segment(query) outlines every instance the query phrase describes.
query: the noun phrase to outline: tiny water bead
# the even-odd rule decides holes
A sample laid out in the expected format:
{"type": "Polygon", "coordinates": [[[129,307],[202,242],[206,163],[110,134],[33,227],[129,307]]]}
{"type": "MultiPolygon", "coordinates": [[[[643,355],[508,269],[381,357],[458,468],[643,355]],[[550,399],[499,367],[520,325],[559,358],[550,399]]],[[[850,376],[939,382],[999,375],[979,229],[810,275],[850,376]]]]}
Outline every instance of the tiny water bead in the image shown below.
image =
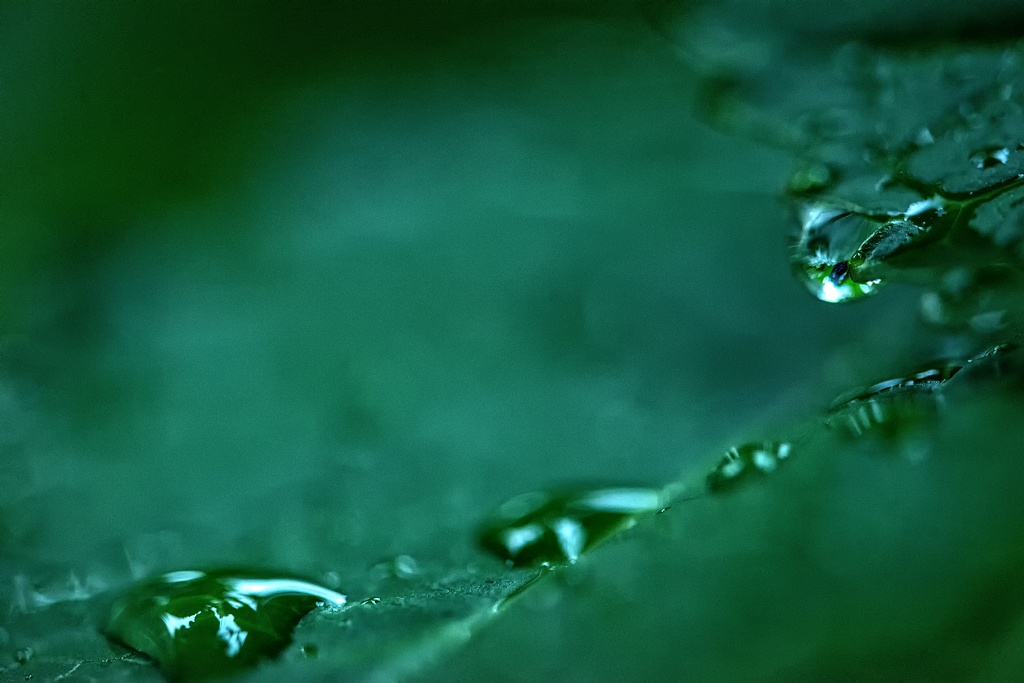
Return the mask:
{"type": "Polygon", "coordinates": [[[712,472],[707,476],[706,483],[709,492],[716,493],[730,489],[742,481],[774,472],[792,453],[792,444],[788,442],[753,442],[729,449],[712,472]]]}
{"type": "Polygon", "coordinates": [[[477,540],[482,548],[514,567],[550,566],[575,563],[582,554],[617,532],[633,525],[638,515],[656,513],[666,505],[665,496],[656,489],[636,487],[609,487],[530,492],[516,497],[501,505],[493,517],[481,526],[477,540]]]}
{"type": "Polygon", "coordinates": [[[262,659],[275,656],[290,644],[293,630],[303,617],[319,605],[338,607],[345,605],[346,597],[329,589],[300,579],[258,572],[212,571],[177,571],[137,583],[116,601],[111,610],[106,630],[108,637],[147,655],[174,681],[192,681],[224,677],[252,667],[262,659]]]}

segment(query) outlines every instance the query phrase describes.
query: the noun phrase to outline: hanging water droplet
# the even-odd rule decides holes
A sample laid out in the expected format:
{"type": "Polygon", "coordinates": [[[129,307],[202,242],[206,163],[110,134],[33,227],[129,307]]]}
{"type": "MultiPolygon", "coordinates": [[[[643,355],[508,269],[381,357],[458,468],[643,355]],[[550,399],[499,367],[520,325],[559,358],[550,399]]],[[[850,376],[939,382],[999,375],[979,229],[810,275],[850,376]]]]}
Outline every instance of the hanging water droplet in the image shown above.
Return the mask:
{"type": "Polygon", "coordinates": [[[113,604],[107,627],[108,637],[152,657],[172,680],[189,681],[223,677],[254,666],[259,660],[277,655],[290,643],[293,629],[304,616],[320,604],[338,607],[345,604],[345,596],[318,585],[301,580],[255,572],[203,571],[178,571],[138,583],[113,604]]]}
{"type": "Polygon", "coordinates": [[[801,263],[795,264],[794,271],[797,276],[818,299],[830,303],[840,303],[860,298],[874,293],[881,284],[881,280],[876,278],[865,282],[856,282],[849,277],[849,262],[842,261],[833,265],[825,264],[818,266],[801,263]]]}
{"type": "Polygon", "coordinates": [[[875,293],[883,281],[878,272],[888,267],[887,260],[942,237],[953,224],[960,210],[960,204],[952,205],[940,197],[933,197],[912,202],[899,211],[888,211],[884,216],[860,214],[829,203],[803,204],[799,211],[801,226],[793,251],[792,265],[797,276],[817,298],[832,303],[848,301],[875,293]]]}
{"type": "Polygon", "coordinates": [[[657,512],[665,506],[665,497],[656,489],[627,487],[610,487],[526,493],[512,499],[501,506],[493,518],[483,524],[478,535],[479,544],[485,550],[516,567],[572,564],[583,554],[613,534],[633,524],[637,515],[657,512]]]}
{"type": "MultiPolygon", "coordinates": [[[[878,278],[861,276],[855,268],[865,262],[865,255],[875,253],[878,249],[890,247],[891,221],[886,222],[883,216],[870,216],[857,213],[844,203],[823,201],[802,203],[798,208],[799,232],[793,247],[792,262],[794,273],[817,298],[830,303],[845,302],[875,293],[881,282],[878,278]]],[[[913,210],[919,203],[913,203],[907,210],[913,210]]]]}
{"type": "Polygon", "coordinates": [[[408,555],[400,555],[388,558],[377,563],[370,569],[370,574],[372,578],[378,581],[390,579],[409,579],[414,577],[420,573],[420,568],[415,558],[408,555]]]}
{"type": "Polygon", "coordinates": [[[712,472],[707,477],[707,487],[712,492],[718,492],[731,488],[741,481],[773,472],[792,454],[792,444],[787,442],[753,442],[729,449],[712,472]]]}

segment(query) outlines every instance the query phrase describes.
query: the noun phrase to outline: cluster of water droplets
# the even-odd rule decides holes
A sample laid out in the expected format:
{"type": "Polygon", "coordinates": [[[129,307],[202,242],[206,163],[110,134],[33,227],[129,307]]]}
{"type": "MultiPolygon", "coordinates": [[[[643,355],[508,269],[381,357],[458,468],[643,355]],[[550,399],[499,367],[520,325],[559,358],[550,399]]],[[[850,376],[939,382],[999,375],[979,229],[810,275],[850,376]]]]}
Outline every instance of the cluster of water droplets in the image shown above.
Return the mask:
{"type": "MultiPolygon", "coordinates": [[[[479,547],[514,572],[498,580],[474,578],[404,595],[349,600],[345,595],[305,579],[253,570],[205,571],[183,570],[139,581],[114,601],[104,632],[114,642],[149,657],[173,681],[193,681],[233,676],[267,662],[268,681],[282,671],[271,659],[283,657],[280,667],[327,660],[328,667],[346,659],[347,648],[359,646],[386,659],[393,656],[378,640],[382,630],[406,637],[403,628],[430,654],[438,641],[459,643],[535,582],[538,568],[545,573],[578,563],[588,552],[673,505],[708,496],[721,495],[746,486],[757,486],[782,472],[795,454],[822,457],[821,453],[805,454],[795,440],[760,440],[732,447],[703,470],[660,488],[616,485],[558,487],[514,496],[480,524],[476,536],[479,547]],[[447,616],[427,628],[421,623],[423,611],[447,616]],[[371,647],[357,640],[369,635],[371,647]]],[[[851,439],[881,438],[890,452],[902,452],[911,460],[923,457],[918,438],[944,407],[948,388],[968,374],[967,386],[977,385],[980,377],[1021,377],[1018,346],[1005,342],[969,357],[948,359],[840,396],[822,419],[822,425],[851,439]]],[[[371,570],[388,580],[405,579],[420,572],[414,560],[406,555],[371,570]]],[[[29,665],[33,653],[27,649],[12,666],[16,670],[29,665]]]]}
{"type": "MultiPolygon", "coordinates": [[[[845,110],[847,127],[824,126],[822,120],[836,115],[834,99],[805,100],[800,134],[787,139],[803,160],[786,190],[796,225],[790,254],[794,273],[817,298],[832,303],[852,301],[878,292],[886,283],[899,282],[925,286],[921,316],[928,323],[994,333],[1020,314],[1018,298],[1024,272],[1024,226],[1020,207],[1024,190],[1024,71],[1019,67],[1023,57],[1017,48],[919,56],[857,46],[838,52],[830,63],[818,64],[816,78],[830,76],[833,98],[858,104],[845,110]]],[[[783,99],[763,114],[771,119],[797,103],[783,99]]]]}
{"type": "MultiPolygon", "coordinates": [[[[1020,315],[1019,295],[1024,264],[1024,225],[1020,208],[1024,191],[1024,45],[997,39],[984,43],[915,45],[904,40],[862,39],[862,27],[850,16],[817,13],[815,7],[766,9],[751,3],[747,16],[735,16],[729,2],[711,2],[696,10],[675,0],[666,0],[654,24],[677,43],[698,71],[708,74],[701,108],[711,123],[725,130],[794,152],[799,161],[786,190],[794,225],[791,247],[792,272],[818,299],[838,304],[874,295],[891,282],[913,283],[929,290],[922,303],[922,316],[927,323],[988,334],[1004,327],[1020,315]]],[[[923,7],[906,7],[924,24],[934,19],[923,7]]]]}
{"type": "MultiPolygon", "coordinates": [[[[350,626],[338,633],[337,625],[373,619],[371,609],[397,610],[416,598],[382,599],[376,596],[354,601],[331,589],[303,579],[250,570],[182,570],[139,581],[113,602],[104,633],[113,641],[149,657],[173,681],[194,681],[232,676],[278,656],[287,648],[296,649],[304,659],[320,658],[322,650],[339,647],[338,641],[350,636],[350,626]],[[312,619],[318,627],[297,648],[292,637],[299,624],[312,619]],[[317,632],[334,634],[330,641],[317,644],[317,632]]],[[[677,482],[661,488],[630,486],[571,486],[531,492],[513,497],[480,524],[476,534],[479,547],[511,569],[555,569],[577,563],[586,553],[675,503],[725,491],[742,483],[755,481],[777,470],[791,455],[792,443],[764,441],[731,447],[709,472],[697,478],[704,486],[682,486],[677,482]]],[[[471,612],[466,618],[473,623],[495,612],[532,583],[536,575],[530,575],[487,600],[488,609],[471,612]]],[[[416,562],[405,555],[395,562],[396,571],[405,571],[416,562]]]]}

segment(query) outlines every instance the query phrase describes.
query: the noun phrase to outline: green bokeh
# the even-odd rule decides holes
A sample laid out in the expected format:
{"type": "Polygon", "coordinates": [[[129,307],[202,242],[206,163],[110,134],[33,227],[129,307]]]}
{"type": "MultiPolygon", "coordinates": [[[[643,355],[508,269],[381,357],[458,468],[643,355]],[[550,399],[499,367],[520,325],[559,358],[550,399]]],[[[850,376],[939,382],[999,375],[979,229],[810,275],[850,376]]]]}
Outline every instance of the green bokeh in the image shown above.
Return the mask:
{"type": "MultiPolygon", "coordinates": [[[[925,430],[932,456],[918,462],[835,434],[816,421],[839,393],[904,374],[933,358],[966,353],[967,334],[920,325],[920,289],[898,285],[848,307],[815,301],[789,273],[789,213],[782,200],[795,158],[708,126],[716,93],[733,93],[727,72],[786,52],[743,37],[752,25],[826,51],[852,36],[891,46],[891,34],[867,31],[860,6],[793,3],[774,16],[701,4],[684,21],[727,16],[739,30],[709,35],[722,62],[686,50],[670,19],[678,8],[620,2],[410,2],[401,3],[6,3],[0,10],[0,650],[0,676],[53,678],[86,661],[78,673],[113,680],[154,680],[146,664],[97,665],[112,652],[99,631],[107,603],[139,577],[210,566],[256,566],[309,576],[360,599],[383,596],[353,610],[352,642],[367,643],[352,671],[409,671],[427,680],[580,681],[1010,680],[1022,658],[1020,614],[1019,396],[1009,389],[968,394],[957,413],[925,430]],[[475,547],[477,525],[501,502],[524,492],[590,481],[656,486],[715,465],[730,446],[803,438],[790,463],[722,495],[678,504],[545,582],[510,571],[475,547]],[[477,616],[511,595],[520,596],[483,629],[477,616]],[[444,647],[401,648],[422,642],[466,645],[454,656],[444,647]]],[[[302,633],[321,655],[314,665],[290,650],[264,680],[330,680],[339,624],[313,622],[302,633]]],[[[1015,11],[995,4],[963,32],[1003,41],[1015,11]]],[[[924,24],[914,50],[962,37],[953,19],[924,24]]],[[[789,126],[786,93],[767,87],[753,92],[778,108],[789,126]]],[[[922,11],[910,3],[892,10],[901,21],[922,11]]]]}

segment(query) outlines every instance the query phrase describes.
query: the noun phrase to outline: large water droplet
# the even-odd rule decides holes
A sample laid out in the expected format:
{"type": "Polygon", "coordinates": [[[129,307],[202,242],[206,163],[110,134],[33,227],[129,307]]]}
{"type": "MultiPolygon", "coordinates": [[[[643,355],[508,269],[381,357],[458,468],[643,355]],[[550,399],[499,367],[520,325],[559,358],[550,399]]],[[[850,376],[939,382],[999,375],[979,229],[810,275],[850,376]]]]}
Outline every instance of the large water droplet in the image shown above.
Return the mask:
{"type": "Polygon", "coordinates": [[[253,666],[262,659],[279,654],[291,641],[292,632],[299,621],[319,604],[337,607],[345,605],[345,596],[318,585],[301,580],[256,572],[204,571],[179,571],[139,582],[116,601],[111,610],[107,628],[109,637],[151,657],[172,680],[191,681],[227,676],[253,666]]]}
{"type": "Polygon", "coordinates": [[[548,566],[574,563],[583,554],[613,534],[632,525],[638,515],[657,512],[665,505],[665,496],[656,489],[628,487],[609,487],[535,492],[520,495],[504,503],[492,518],[482,525],[478,538],[481,547],[513,566],[548,566]]]}
{"type": "Polygon", "coordinates": [[[717,466],[707,477],[707,487],[712,493],[729,489],[742,482],[773,472],[791,455],[792,445],[787,442],[754,442],[731,448],[722,458],[717,466]]]}

